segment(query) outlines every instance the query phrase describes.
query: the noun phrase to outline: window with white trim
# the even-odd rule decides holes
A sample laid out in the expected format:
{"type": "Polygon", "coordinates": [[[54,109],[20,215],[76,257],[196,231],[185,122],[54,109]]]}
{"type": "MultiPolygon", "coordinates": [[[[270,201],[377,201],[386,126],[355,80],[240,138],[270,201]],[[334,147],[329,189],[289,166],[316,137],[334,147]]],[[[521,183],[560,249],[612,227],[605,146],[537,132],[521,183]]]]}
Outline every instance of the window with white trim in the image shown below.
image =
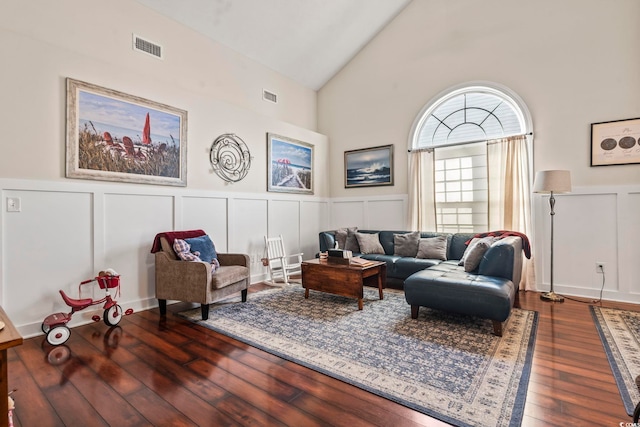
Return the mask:
{"type": "Polygon", "coordinates": [[[488,182],[486,144],[488,140],[527,133],[524,116],[517,103],[507,94],[494,88],[482,86],[470,86],[455,90],[427,104],[418,118],[414,130],[413,149],[434,149],[434,177],[437,231],[444,232],[473,232],[486,231],[488,227],[488,182]]]}

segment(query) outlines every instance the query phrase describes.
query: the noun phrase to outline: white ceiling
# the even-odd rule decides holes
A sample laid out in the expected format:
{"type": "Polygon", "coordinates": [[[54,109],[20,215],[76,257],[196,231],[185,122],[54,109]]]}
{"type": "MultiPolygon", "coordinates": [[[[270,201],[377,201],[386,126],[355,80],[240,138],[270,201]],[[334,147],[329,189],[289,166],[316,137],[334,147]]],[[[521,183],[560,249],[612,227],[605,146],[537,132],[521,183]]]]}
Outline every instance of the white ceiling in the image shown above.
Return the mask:
{"type": "Polygon", "coordinates": [[[167,16],[314,90],[318,90],[345,65],[386,25],[412,0],[137,0],[138,2],[167,16]]]}

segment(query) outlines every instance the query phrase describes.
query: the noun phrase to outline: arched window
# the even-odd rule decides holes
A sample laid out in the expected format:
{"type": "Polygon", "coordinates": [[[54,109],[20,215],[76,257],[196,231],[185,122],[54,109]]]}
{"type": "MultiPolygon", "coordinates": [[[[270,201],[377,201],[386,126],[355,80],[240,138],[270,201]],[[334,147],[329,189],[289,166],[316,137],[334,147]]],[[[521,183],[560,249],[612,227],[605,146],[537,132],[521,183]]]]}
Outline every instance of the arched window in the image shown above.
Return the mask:
{"type": "Polygon", "coordinates": [[[489,214],[489,161],[487,146],[493,140],[531,133],[531,121],[527,109],[517,95],[496,85],[484,84],[469,84],[451,89],[435,97],[423,108],[414,121],[410,139],[410,150],[426,150],[434,152],[429,166],[433,179],[433,199],[435,203],[435,217],[437,230],[443,232],[473,232],[486,231],[490,225],[489,214]]]}
{"type": "Polygon", "coordinates": [[[483,141],[514,135],[523,134],[527,132],[524,115],[517,103],[508,95],[496,89],[486,86],[468,86],[451,92],[427,104],[419,116],[419,120],[416,130],[413,148],[444,146],[456,144],[483,141]]]}

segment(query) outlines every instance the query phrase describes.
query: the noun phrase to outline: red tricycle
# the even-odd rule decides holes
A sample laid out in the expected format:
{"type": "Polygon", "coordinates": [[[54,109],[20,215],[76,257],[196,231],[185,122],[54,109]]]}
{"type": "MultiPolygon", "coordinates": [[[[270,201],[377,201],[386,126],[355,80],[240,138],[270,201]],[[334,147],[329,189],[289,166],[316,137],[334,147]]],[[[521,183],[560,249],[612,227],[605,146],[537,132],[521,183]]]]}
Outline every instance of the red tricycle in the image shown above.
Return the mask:
{"type": "MultiPolygon", "coordinates": [[[[42,324],[42,330],[46,335],[46,339],[48,343],[55,346],[65,343],[70,336],[70,329],[66,326],[75,312],[80,311],[88,307],[104,303],[104,309],[103,320],[107,326],[116,326],[120,321],[123,314],[122,308],[117,303],[111,296],[110,289],[117,289],[119,292],[120,280],[119,274],[110,274],[101,272],[98,276],[92,279],[86,280],[79,284],[79,294],[81,294],[81,286],[92,282],[97,281],[100,288],[105,290],[105,297],[98,300],[87,298],[74,299],[69,297],[61,290],[59,291],[64,301],[72,310],[68,313],[55,313],[50,315],[45,318],[42,324]]],[[[96,315],[92,317],[94,321],[99,321],[100,317],[96,315]]],[[[126,314],[130,314],[128,309],[126,314]]]]}

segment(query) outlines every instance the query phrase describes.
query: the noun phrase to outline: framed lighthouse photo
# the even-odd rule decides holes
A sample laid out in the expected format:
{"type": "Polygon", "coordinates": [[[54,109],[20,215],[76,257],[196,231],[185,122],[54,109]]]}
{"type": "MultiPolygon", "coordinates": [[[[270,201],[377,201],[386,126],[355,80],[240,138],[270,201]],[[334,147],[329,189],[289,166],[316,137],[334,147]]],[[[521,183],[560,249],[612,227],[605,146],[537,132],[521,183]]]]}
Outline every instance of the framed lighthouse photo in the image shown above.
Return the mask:
{"type": "Polygon", "coordinates": [[[187,112],[170,106],[88,83],[67,78],[67,131],[66,154],[66,177],[147,184],[186,186],[187,122],[187,112]]]}
{"type": "Polygon", "coordinates": [[[268,182],[267,191],[309,194],[313,194],[313,174],[314,146],[305,142],[282,136],[271,133],[267,133],[268,173],[267,180],[268,182]]]}

